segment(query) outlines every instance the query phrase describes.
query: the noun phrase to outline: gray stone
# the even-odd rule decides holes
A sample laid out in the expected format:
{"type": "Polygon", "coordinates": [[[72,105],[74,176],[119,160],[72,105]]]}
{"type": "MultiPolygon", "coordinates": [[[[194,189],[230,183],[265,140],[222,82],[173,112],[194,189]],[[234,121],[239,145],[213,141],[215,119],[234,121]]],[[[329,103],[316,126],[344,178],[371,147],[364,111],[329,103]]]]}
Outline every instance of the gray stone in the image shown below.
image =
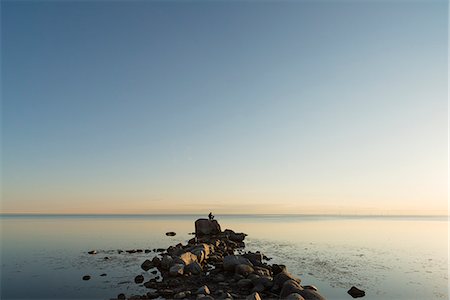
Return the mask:
{"type": "Polygon", "coordinates": [[[242,279],[237,282],[238,287],[242,289],[248,289],[252,287],[253,285],[252,281],[249,279],[242,279]]]}
{"type": "Polygon", "coordinates": [[[174,265],[170,267],[169,271],[169,275],[172,276],[179,276],[184,274],[184,264],[174,264],[174,265]]]}
{"type": "Polygon", "coordinates": [[[235,269],[235,273],[246,277],[250,274],[254,272],[254,270],[252,266],[245,264],[238,264],[240,265],[236,265],[235,269]]]}
{"type": "Polygon", "coordinates": [[[210,291],[207,285],[203,285],[205,286],[200,287],[197,291],[196,293],[198,294],[209,295],[210,293],[210,291]]]}
{"type": "Polygon", "coordinates": [[[239,255],[227,255],[229,256],[225,256],[223,260],[223,266],[224,270],[234,272],[237,265],[243,264],[251,266],[253,266],[251,262],[247,259],[239,255]]]}

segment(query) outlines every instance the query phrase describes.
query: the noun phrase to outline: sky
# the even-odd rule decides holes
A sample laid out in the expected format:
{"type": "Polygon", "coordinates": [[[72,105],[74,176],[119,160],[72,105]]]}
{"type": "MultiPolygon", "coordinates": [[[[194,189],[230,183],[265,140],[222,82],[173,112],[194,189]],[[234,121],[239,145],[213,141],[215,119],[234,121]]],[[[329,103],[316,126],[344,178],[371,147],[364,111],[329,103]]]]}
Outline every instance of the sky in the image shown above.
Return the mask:
{"type": "Polygon", "coordinates": [[[6,1],[1,2],[2,145],[2,213],[206,213],[212,210],[215,214],[240,213],[401,214],[447,214],[448,172],[448,2],[443,0],[413,1],[338,1],[6,1]]]}

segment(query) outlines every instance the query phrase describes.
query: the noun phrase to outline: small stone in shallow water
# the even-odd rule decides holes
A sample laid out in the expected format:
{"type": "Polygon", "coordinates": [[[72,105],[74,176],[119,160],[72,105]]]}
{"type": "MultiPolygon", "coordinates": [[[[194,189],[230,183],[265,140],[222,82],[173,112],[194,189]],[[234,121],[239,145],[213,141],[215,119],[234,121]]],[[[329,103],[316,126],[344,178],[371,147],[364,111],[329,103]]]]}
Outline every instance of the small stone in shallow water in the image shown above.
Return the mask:
{"type": "Polygon", "coordinates": [[[174,236],[177,234],[174,232],[168,232],[167,231],[166,236],[174,236]]]}
{"type": "Polygon", "coordinates": [[[353,286],[346,292],[349,294],[354,298],[362,297],[365,296],[365,292],[364,291],[359,289],[354,286],[353,286]]]}
{"type": "Polygon", "coordinates": [[[82,279],[86,281],[89,280],[90,280],[91,276],[87,275],[83,276],[82,279]]]}
{"type": "Polygon", "coordinates": [[[111,258],[107,257],[104,257],[104,260],[109,260],[111,258]]]}
{"type": "Polygon", "coordinates": [[[106,273],[102,273],[100,276],[103,277],[108,275],[106,273]]]}
{"type": "Polygon", "coordinates": [[[97,254],[97,251],[96,250],[92,250],[87,252],[89,253],[87,254],[93,254],[91,255],[96,254],[97,254]]]}
{"type": "Polygon", "coordinates": [[[143,282],[144,281],[144,277],[143,275],[139,275],[137,276],[136,276],[134,280],[136,284],[139,284],[143,282]]]}

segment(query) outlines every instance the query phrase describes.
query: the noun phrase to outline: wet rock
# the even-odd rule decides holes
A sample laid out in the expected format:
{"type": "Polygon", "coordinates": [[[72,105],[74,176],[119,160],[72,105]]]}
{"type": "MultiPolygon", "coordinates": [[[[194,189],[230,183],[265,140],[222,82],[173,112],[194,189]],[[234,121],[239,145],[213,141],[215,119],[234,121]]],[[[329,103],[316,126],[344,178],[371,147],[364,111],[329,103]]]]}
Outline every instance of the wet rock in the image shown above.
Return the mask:
{"type": "Polygon", "coordinates": [[[354,298],[363,297],[365,296],[365,291],[359,289],[354,286],[353,286],[346,292],[349,294],[354,298]]]}
{"type": "Polygon", "coordinates": [[[237,282],[237,286],[242,289],[248,289],[252,287],[253,285],[252,281],[249,279],[242,279],[237,282]]]}
{"type": "Polygon", "coordinates": [[[167,249],[162,248],[157,248],[155,252],[163,252],[167,249]]]}
{"type": "Polygon", "coordinates": [[[300,286],[299,282],[298,282],[294,280],[290,279],[286,281],[283,284],[281,291],[279,295],[281,299],[283,299],[287,297],[287,296],[291,294],[296,293],[300,295],[303,290],[303,287],[300,286]]]}
{"type": "Polygon", "coordinates": [[[107,257],[104,257],[104,260],[109,260],[111,258],[107,257]]]}
{"type": "Polygon", "coordinates": [[[137,276],[136,276],[134,280],[136,284],[140,284],[143,283],[144,280],[144,276],[143,275],[139,275],[137,276]]]}
{"type": "Polygon", "coordinates": [[[234,272],[236,266],[242,264],[252,266],[252,263],[247,259],[239,255],[228,255],[224,257],[223,262],[223,266],[224,270],[234,272]]]}
{"type": "Polygon", "coordinates": [[[97,251],[95,250],[90,250],[92,251],[88,251],[88,254],[95,255],[93,254],[97,254],[97,251]]]}
{"type": "Polygon", "coordinates": [[[161,262],[160,258],[159,258],[155,256],[152,260],[152,262],[155,268],[156,266],[157,268],[161,266],[161,262]]]}
{"type": "Polygon", "coordinates": [[[157,291],[153,291],[151,292],[147,292],[146,295],[148,299],[154,299],[159,297],[159,293],[157,291]]]}
{"type": "Polygon", "coordinates": [[[316,291],[311,289],[303,289],[299,294],[306,300],[325,300],[325,298],[320,294],[316,291]]]}
{"type": "Polygon", "coordinates": [[[248,259],[253,265],[257,265],[262,263],[263,255],[262,253],[257,252],[255,253],[249,252],[242,255],[242,256],[248,259]]]}
{"type": "Polygon", "coordinates": [[[197,256],[190,252],[185,252],[178,257],[174,259],[175,264],[176,263],[183,264],[186,266],[192,263],[197,261],[197,256]]]}
{"type": "Polygon", "coordinates": [[[127,253],[132,254],[133,254],[137,252],[135,249],[130,249],[132,250],[126,250],[127,253]]]}
{"type": "Polygon", "coordinates": [[[194,262],[185,267],[185,271],[194,275],[198,275],[202,273],[202,267],[198,262],[194,262]]]}
{"type": "Polygon", "coordinates": [[[144,251],[141,249],[137,249],[136,252],[138,253],[142,253],[144,251]]]}
{"type": "MultiPolygon", "coordinates": [[[[300,283],[300,279],[296,278],[290,273],[285,269],[284,270],[276,275],[273,280],[274,285],[273,288],[274,290],[278,290],[282,288],[284,283],[289,280],[293,280],[297,282],[298,283],[300,283]]],[[[287,293],[286,296],[288,295],[287,293]]]]}
{"type": "Polygon", "coordinates": [[[91,279],[91,276],[87,275],[86,275],[82,277],[83,278],[81,279],[86,281],[91,279]]]}
{"type": "Polygon", "coordinates": [[[171,265],[172,265],[173,261],[173,258],[168,255],[164,255],[161,261],[161,268],[164,270],[169,270],[171,265]]]}
{"type": "Polygon", "coordinates": [[[155,270],[150,272],[152,274],[157,274],[157,271],[155,270]]]}
{"type": "Polygon", "coordinates": [[[187,297],[191,295],[191,292],[189,291],[183,291],[181,292],[180,292],[176,294],[175,294],[173,298],[176,299],[182,299],[187,297]]]}
{"type": "Polygon", "coordinates": [[[199,219],[195,221],[195,232],[196,236],[215,235],[220,234],[221,232],[220,224],[215,220],[203,219],[199,219]]]}
{"type": "Polygon", "coordinates": [[[210,291],[207,285],[203,285],[205,286],[200,287],[197,291],[196,293],[198,294],[209,295],[210,293],[210,291]]]}
{"type": "Polygon", "coordinates": [[[141,268],[145,271],[147,271],[152,268],[154,267],[154,266],[153,262],[147,259],[148,260],[146,260],[141,264],[141,268]]]}
{"type": "Polygon", "coordinates": [[[101,277],[104,277],[108,275],[105,273],[100,274],[101,277]]]}
{"type": "Polygon", "coordinates": [[[282,272],[287,270],[285,265],[283,265],[273,264],[272,267],[272,271],[274,276],[282,272]]]}
{"type": "Polygon", "coordinates": [[[149,249],[145,249],[144,252],[146,253],[150,253],[152,251],[149,249]]]}
{"type": "Polygon", "coordinates": [[[259,275],[262,276],[270,277],[272,275],[269,269],[262,267],[256,266],[252,267],[254,268],[254,273],[259,275]]]}
{"type": "Polygon", "coordinates": [[[247,300],[261,300],[261,298],[258,292],[255,292],[245,298],[247,300]]]}
{"type": "Polygon", "coordinates": [[[240,265],[236,265],[235,269],[235,273],[242,275],[245,277],[246,277],[250,274],[254,272],[254,270],[252,266],[245,264],[238,264],[240,265]]]}
{"type": "Polygon", "coordinates": [[[306,285],[302,287],[305,289],[310,289],[316,291],[318,291],[317,287],[316,287],[313,285],[306,285]]]}
{"type": "Polygon", "coordinates": [[[245,238],[246,234],[242,233],[236,233],[232,230],[226,229],[223,233],[227,238],[228,239],[235,242],[242,242],[245,238]]]}
{"type": "Polygon", "coordinates": [[[118,299],[122,300],[126,299],[126,298],[125,294],[122,293],[118,295],[117,298],[118,299]]]}
{"type": "Polygon", "coordinates": [[[181,264],[177,263],[170,267],[169,271],[169,275],[174,277],[176,276],[180,276],[184,274],[184,264],[181,264]]]}
{"type": "Polygon", "coordinates": [[[305,300],[300,294],[296,293],[291,293],[293,294],[290,294],[284,299],[289,300],[305,300]]]}
{"type": "Polygon", "coordinates": [[[177,234],[174,232],[166,232],[166,236],[174,236],[177,234]]]}
{"type": "Polygon", "coordinates": [[[219,283],[225,281],[225,276],[222,274],[218,274],[213,277],[213,282],[219,283]]]}

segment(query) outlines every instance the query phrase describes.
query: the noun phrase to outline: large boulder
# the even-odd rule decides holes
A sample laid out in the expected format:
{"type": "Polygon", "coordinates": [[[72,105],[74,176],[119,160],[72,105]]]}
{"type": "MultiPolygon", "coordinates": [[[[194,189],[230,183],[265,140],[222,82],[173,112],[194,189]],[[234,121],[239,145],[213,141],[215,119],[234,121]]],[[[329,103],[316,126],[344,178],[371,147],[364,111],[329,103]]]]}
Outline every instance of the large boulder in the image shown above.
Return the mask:
{"type": "MultiPolygon", "coordinates": [[[[299,280],[301,279],[296,278],[290,273],[285,269],[282,269],[284,270],[280,272],[274,277],[273,282],[274,284],[272,289],[276,291],[282,289],[283,285],[286,281],[291,280],[295,281],[298,283],[302,282],[299,280]]],[[[288,295],[287,293],[286,297],[288,295]]]]}
{"type": "Polygon", "coordinates": [[[228,255],[224,257],[223,262],[223,266],[224,270],[234,272],[237,265],[241,265],[242,264],[250,266],[253,266],[251,262],[247,259],[239,255],[228,255]]]}
{"type": "Polygon", "coordinates": [[[220,224],[215,220],[203,219],[199,219],[195,221],[195,232],[196,236],[215,235],[219,234],[221,233],[221,229],[220,224]]]}
{"type": "Polygon", "coordinates": [[[170,276],[179,276],[184,274],[184,267],[186,267],[182,264],[178,264],[178,263],[170,267],[169,272],[170,276]]]}
{"type": "Polygon", "coordinates": [[[186,252],[175,258],[174,261],[175,263],[179,264],[183,264],[186,266],[192,263],[197,261],[197,256],[190,252],[186,252]]]}
{"type": "Polygon", "coordinates": [[[300,293],[304,290],[297,281],[290,279],[286,281],[285,281],[283,285],[279,296],[280,296],[281,299],[287,298],[290,294],[296,293],[300,295],[302,294],[300,293]]]}

